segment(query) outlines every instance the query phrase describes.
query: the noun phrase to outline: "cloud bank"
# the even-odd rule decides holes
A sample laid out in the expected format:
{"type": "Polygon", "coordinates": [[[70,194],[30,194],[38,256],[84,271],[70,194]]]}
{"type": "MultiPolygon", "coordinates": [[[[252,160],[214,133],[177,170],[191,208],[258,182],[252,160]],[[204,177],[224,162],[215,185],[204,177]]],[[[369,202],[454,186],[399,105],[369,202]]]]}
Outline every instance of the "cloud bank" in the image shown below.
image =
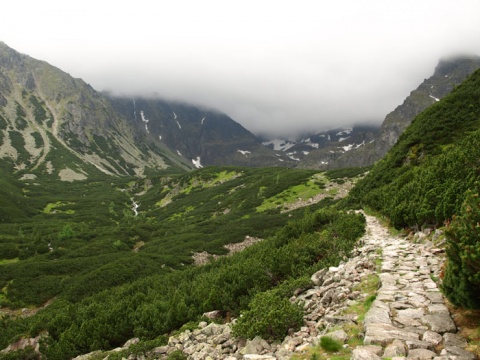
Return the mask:
{"type": "Polygon", "coordinates": [[[250,1],[183,0],[93,1],[29,0],[7,4],[5,13],[13,14],[0,24],[3,42],[17,50],[50,63],[89,83],[98,90],[109,90],[119,94],[157,96],[214,108],[225,112],[252,132],[276,135],[292,135],[307,130],[314,131],[363,122],[379,125],[387,113],[403,102],[404,98],[426,78],[431,75],[440,58],[456,54],[480,54],[480,4],[477,0],[367,1],[343,0],[333,2],[319,1],[250,1]]]}

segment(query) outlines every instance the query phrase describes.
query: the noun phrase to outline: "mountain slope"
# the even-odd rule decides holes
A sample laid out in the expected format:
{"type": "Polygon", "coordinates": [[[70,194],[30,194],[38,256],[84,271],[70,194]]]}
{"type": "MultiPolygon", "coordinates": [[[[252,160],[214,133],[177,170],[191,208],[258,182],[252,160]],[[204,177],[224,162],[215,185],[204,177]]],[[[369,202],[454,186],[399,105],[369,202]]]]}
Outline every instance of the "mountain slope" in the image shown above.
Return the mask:
{"type": "Polygon", "coordinates": [[[383,160],[379,161],[370,173],[355,188],[351,193],[351,199],[371,207],[389,217],[395,226],[419,226],[423,224],[441,224],[459,211],[467,190],[471,188],[480,176],[480,165],[478,161],[480,155],[480,70],[478,70],[447,96],[417,116],[383,160]]]}
{"type": "Polygon", "coordinates": [[[413,90],[403,103],[387,115],[378,133],[362,147],[357,142],[354,149],[347,152],[327,152],[319,150],[312,151],[306,158],[301,161],[299,168],[317,168],[321,169],[363,166],[368,166],[381,159],[396,142],[402,133],[417,115],[444,97],[467,78],[470,74],[480,67],[480,56],[466,56],[460,57],[441,59],[436,67],[433,75],[424,81],[417,89],[413,90]]]}
{"type": "Polygon", "coordinates": [[[81,80],[73,78],[57,68],[19,53],[0,42],[0,156],[13,164],[17,171],[37,173],[69,180],[84,179],[99,172],[111,175],[142,175],[149,169],[165,169],[173,164],[186,167],[179,155],[169,154],[167,148],[155,143],[151,137],[137,131],[126,118],[114,110],[109,99],[96,92],[93,88],[81,80]]]}
{"type": "Polygon", "coordinates": [[[274,152],[262,145],[254,135],[226,115],[212,110],[202,109],[186,104],[165,101],[160,99],[135,97],[135,98],[110,97],[117,111],[128,117],[138,129],[150,134],[158,142],[165,145],[174,152],[190,160],[194,166],[199,167],[210,165],[261,166],[287,166],[291,164],[291,160],[286,156],[279,156],[274,152]]]}

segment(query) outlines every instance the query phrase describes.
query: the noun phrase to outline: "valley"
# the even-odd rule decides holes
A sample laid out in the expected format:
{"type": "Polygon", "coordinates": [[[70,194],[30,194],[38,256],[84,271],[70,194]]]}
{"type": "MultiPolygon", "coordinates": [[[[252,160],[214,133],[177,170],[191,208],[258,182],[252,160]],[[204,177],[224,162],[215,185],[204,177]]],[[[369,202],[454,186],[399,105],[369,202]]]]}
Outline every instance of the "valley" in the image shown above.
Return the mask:
{"type": "MultiPolygon", "coordinates": [[[[229,328],[225,347],[236,358],[248,358],[238,351],[260,335],[263,350],[275,348],[277,358],[303,357],[352,359],[369,341],[385,351],[391,344],[374,336],[360,322],[370,306],[387,322],[395,322],[394,334],[403,334],[408,324],[414,324],[402,347],[421,347],[439,356],[451,338],[442,334],[437,347],[419,341],[427,329],[433,331],[432,324],[417,325],[418,312],[434,318],[431,304],[391,307],[390,293],[378,292],[383,304],[373,298],[377,293],[374,271],[390,287],[389,273],[398,272],[400,285],[422,273],[422,284],[412,296],[397,285],[394,300],[416,301],[438,286],[454,308],[480,309],[479,229],[480,215],[480,73],[478,56],[441,60],[434,73],[389,114],[380,128],[362,125],[307,134],[297,140],[260,139],[228,116],[217,111],[151,97],[122,97],[96,91],[88,84],[48,64],[19,53],[0,42],[0,350],[0,359],[118,359],[206,359],[210,354],[190,348],[184,337],[229,328]],[[342,316],[332,299],[344,300],[363,313],[341,328],[352,332],[352,343],[332,356],[319,342],[331,327],[326,318],[342,316]],[[445,251],[446,259],[440,272],[439,261],[429,259],[432,271],[419,254],[425,249],[428,258],[445,251]],[[401,236],[390,236],[368,213],[376,215],[401,236]],[[354,281],[342,270],[352,259],[354,281]],[[397,259],[405,255],[409,268],[397,269],[397,259]],[[367,259],[354,259],[360,251],[367,259]],[[414,259],[423,265],[415,268],[414,259]],[[442,249],[432,249],[433,242],[442,249]]],[[[478,345],[478,337],[471,335],[472,348],[478,345]]]]}

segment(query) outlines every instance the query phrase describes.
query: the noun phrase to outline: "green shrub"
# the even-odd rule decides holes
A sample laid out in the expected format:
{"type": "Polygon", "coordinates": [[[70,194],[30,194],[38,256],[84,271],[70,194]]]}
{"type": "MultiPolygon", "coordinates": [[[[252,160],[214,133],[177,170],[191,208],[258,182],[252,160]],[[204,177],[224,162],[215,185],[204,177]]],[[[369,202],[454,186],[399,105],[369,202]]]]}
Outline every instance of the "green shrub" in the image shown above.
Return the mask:
{"type": "Polygon", "coordinates": [[[297,304],[293,304],[287,299],[276,295],[270,291],[256,295],[249,305],[249,310],[242,312],[240,317],[237,322],[233,327],[234,336],[252,339],[256,336],[271,340],[278,339],[282,339],[287,333],[290,328],[297,330],[303,323],[303,309],[297,304]]]}
{"type": "Polygon", "coordinates": [[[187,358],[187,357],[181,350],[178,350],[174,351],[168,355],[167,360],[186,360],[187,358]]]}
{"type": "Polygon", "coordinates": [[[454,218],[446,233],[447,235],[447,250],[448,260],[443,281],[443,289],[446,295],[453,304],[469,308],[480,308],[480,240],[480,200],[479,196],[480,188],[480,184],[476,183],[476,190],[468,192],[460,214],[454,218]]]}
{"type": "Polygon", "coordinates": [[[336,352],[342,349],[342,344],[338,341],[328,336],[322,336],[320,340],[320,345],[325,351],[330,352],[336,352]]]}

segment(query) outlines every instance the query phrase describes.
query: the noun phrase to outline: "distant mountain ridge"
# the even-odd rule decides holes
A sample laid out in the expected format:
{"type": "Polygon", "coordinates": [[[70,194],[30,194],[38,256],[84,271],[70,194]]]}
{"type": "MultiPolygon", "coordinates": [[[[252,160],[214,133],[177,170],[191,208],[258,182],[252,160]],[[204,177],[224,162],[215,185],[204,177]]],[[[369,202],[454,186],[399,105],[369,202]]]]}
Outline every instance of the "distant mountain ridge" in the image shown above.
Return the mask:
{"type": "Polygon", "coordinates": [[[441,59],[436,67],[433,75],[422,82],[417,89],[413,90],[403,103],[387,115],[378,132],[361,147],[358,141],[351,144],[353,148],[347,152],[314,150],[300,162],[299,167],[304,168],[330,169],[335,168],[368,166],[381,159],[397,141],[399,137],[417,115],[441,99],[453,90],[455,86],[459,85],[471,74],[480,67],[480,56],[462,56],[458,57],[441,59]]]}
{"type": "Polygon", "coordinates": [[[176,102],[170,102],[160,99],[140,97],[130,98],[109,96],[116,110],[128,117],[139,131],[143,131],[149,134],[157,141],[164,144],[179,155],[189,160],[197,168],[209,165],[255,166],[291,166],[291,161],[287,156],[277,153],[262,145],[258,138],[227,115],[213,110],[199,108],[188,104],[176,102]]]}

